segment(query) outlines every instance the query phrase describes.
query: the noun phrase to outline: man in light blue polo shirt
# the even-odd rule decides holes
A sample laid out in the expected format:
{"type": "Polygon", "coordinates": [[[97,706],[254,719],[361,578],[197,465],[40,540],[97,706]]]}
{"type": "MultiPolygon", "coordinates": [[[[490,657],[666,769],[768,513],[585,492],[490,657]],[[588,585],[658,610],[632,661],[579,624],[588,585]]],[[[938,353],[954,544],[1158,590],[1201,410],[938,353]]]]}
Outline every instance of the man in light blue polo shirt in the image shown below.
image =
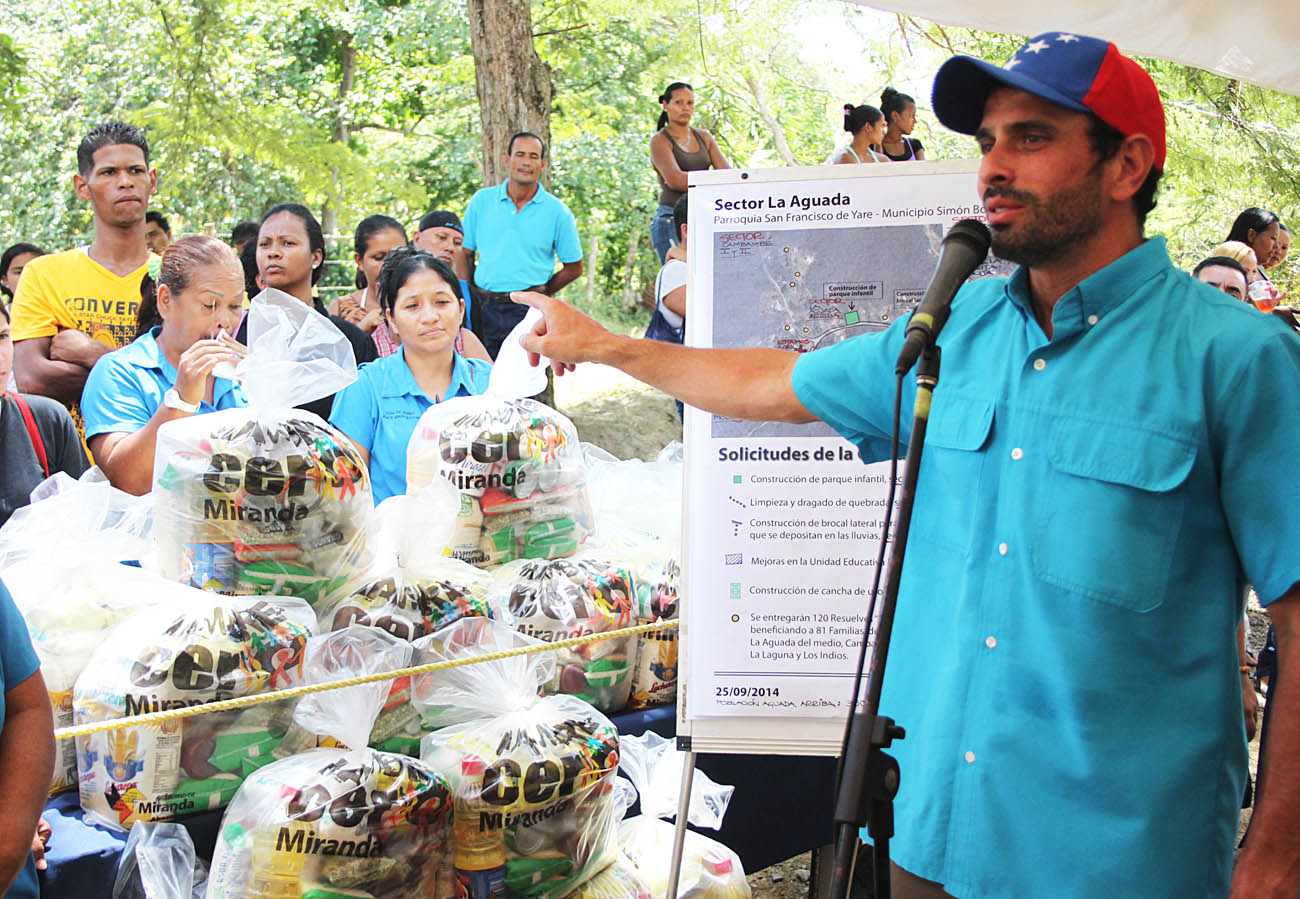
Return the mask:
{"type": "Polygon", "coordinates": [[[477,191],[468,204],[464,220],[464,249],[476,255],[472,281],[485,295],[483,304],[475,309],[475,329],[490,355],[495,358],[505,337],[522,318],[526,310],[505,300],[504,293],[532,289],[552,296],[582,274],[583,251],[573,215],[564,203],[545,189],[539,181],[547,165],[546,149],[539,136],[521,131],[510,139],[506,160],[508,178],[503,183],[477,191]],[[554,269],[557,257],[562,267],[554,269]]]}
{"type": "MultiPolygon", "coordinates": [[[[1300,410],[1289,396],[1300,377],[1300,343],[1286,327],[1173,268],[1163,238],[1142,236],[1165,160],[1165,123],[1158,92],[1148,74],[1106,41],[1051,31],[1028,42],[1002,67],[961,56],[948,61],[936,76],[932,109],[945,126],[975,136],[983,156],[978,183],[997,255],[1022,265],[1010,279],[980,279],[959,291],[941,338],[945,368],[933,401],[881,709],[908,732],[892,749],[902,769],[892,850],[894,897],[1226,896],[1294,898],[1300,889],[1300,702],[1300,560],[1292,538],[1300,527],[1300,481],[1275,476],[1276,451],[1300,444],[1300,410]],[[1277,627],[1281,666],[1263,779],[1249,839],[1234,872],[1233,854],[1246,755],[1235,637],[1246,582],[1253,583],[1277,627]]],[[[706,411],[748,420],[827,421],[870,461],[889,456],[896,360],[906,323],[799,356],[771,349],[697,350],[612,335],[568,305],[524,294],[546,317],[524,347],[566,365],[587,360],[611,364],[706,411]]],[[[908,377],[902,401],[910,409],[916,392],[908,377]]]]}
{"type": "MultiPolygon", "coordinates": [[[[391,496],[406,493],[407,447],[419,419],[434,403],[419,386],[405,358],[405,346],[394,354],[361,367],[357,381],[337,394],[330,422],[368,453],[372,495],[376,504],[391,496]]],[[[443,399],[481,394],[486,391],[491,370],[491,363],[454,354],[451,380],[443,399]]]]}

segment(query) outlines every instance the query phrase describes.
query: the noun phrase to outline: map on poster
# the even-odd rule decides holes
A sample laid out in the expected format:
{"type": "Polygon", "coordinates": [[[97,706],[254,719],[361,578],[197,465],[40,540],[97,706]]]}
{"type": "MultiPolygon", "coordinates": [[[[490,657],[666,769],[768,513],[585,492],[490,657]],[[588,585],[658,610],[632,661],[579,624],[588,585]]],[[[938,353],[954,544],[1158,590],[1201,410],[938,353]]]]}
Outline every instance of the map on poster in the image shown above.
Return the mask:
{"type": "MultiPolygon", "coordinates": [[[[719,231],[713,235],[713,347],[772,346],[801,353],[828,346],[860,334],[886,330],[897,318],[909,316],[923,295],[947,228],[938,224],[904,224],[862,228],[829,227],[759,231],[719,231]]],[[[713,415],[713,437],[831,435],[831,429],[821,423],[806,426],[748,422],[713,415]]],[[[978,278],[995,272],[999,263],[990,259],[974,275],[978,278]]]]}
{"type": "MultiPolygon", "coordinates": [[[[696,751],[838,754],[886,516],[890,477],[888,460],[864,465],[853,446],[822,423],[799,425],[731,420],[688,407],[686,415],[685,567],[678,730],[696,751]]],[[[887,328],[917,306],[933,273],[943,236],[956,220],[975,215],[973,162],[691,173],[687,342],[694,346],[778,348],[803,353],[887,328]]],[[[988,263],[975,276],[996,273],[988,263]]]]}

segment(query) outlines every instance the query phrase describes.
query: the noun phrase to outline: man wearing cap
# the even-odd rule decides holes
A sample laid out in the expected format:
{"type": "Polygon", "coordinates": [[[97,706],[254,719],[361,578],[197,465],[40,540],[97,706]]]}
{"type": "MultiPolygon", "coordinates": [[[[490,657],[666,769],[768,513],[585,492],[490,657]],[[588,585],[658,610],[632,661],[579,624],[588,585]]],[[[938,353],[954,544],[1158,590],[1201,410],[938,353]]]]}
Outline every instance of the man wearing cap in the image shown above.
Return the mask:
{"type": "Polygon", "coordinates": [[[414,246],[430,253],[450,266],[460,282],[465,304],[464,328],[473,328],[471,293],[468,278],[468,265],[463,247],[464,229],[460,219],[455,213],[448,210],[434,210],[422,217],[411,242],[414,246]]]}
{"type": "MultiPolygon", "coordinates": [[[[1001,67],[965,57],[949,59],[936,76],[932,108],[946,126],[975,136],[983,156],[978,181],[997,254],[1022,266],[1009,278],[969,282],[958,294],[940,340],[946,364],[933,403],[881,710],[908,731],[892,749],[902,769],[893,843],[895,896],[986,897],[1225,896],[1296,896],[1300,884],[1300,776],[1284,762],[1300,748],[1300,683],[1300,557],[1289,543],[1300,524],[1300,485],[1270,476],[1277,448],[1300,444],[1300,414],[1286,393],[1300,378],[1300,345],[1284,326],[1173,268],[1162,237],[1143,238],[1143,223],[1165,162],[1165,124],[1159,95],[1148,74],[1109,43],[1061,31],[1033,38],[1001,67]],[[1233,853],[1246,756],[1235,634],[1245,583],[1253,583],[1277,626],[1282,663],[1262,797],[1234,878],[1233,853]]],[[[520,294],[546,314],[525,346],[564,364],[591,360],[613,365],[702,409],[740,419],[829,422],[871,461],[889,457],[895,363],[905,326],[798,355],[771,349],[699,350],[612,335],[562,302],[520,294]]]]}
{"type": "Polygon", "coordinates": [[[503,340],[527,310],[510,304],[507,292],[531,289],[552,296],[581,274],[583,253],[574,218],[567,206],[539,183],[547,164],[546,149],[539,136],[521,131],[510,139],[506,155],[507,180],[496,186],[481,189],[472,196],[465,213],[464,249],[476,255],[472,282],[487,294],[478,305],[476,331],[494,359],[503,340]],[[562,267],[554,269],[557,257],[562,267]]]}

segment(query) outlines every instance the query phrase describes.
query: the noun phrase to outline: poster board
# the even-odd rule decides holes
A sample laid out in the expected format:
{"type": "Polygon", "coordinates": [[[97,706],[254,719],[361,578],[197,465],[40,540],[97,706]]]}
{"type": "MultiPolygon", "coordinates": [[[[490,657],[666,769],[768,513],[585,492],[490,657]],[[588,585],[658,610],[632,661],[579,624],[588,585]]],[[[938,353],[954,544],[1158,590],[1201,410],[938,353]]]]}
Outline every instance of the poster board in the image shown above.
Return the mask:
{"type": "MultiPolygon", "coordinates": [[[[839,755],[888,491],[888,461],[863,466],[854,447],[821,422],[805,425],[743,422],[687,407],[685,420],[684,587],[677,730],[680,748],[703,752],[808,755],[839,755]]],[[[916,307],[933,273],[942,237],[956,220],[983,215],[974,180],[978,161],[694,172],[690,174],[686,342],[696,347],[774,347],[802,352],[886,328],[916,307]]],[[[985,263],[975,277],[995,273],[997,263],[985,263]]],[[[893,391],[893,380],[873,388],[893,391]]]]}

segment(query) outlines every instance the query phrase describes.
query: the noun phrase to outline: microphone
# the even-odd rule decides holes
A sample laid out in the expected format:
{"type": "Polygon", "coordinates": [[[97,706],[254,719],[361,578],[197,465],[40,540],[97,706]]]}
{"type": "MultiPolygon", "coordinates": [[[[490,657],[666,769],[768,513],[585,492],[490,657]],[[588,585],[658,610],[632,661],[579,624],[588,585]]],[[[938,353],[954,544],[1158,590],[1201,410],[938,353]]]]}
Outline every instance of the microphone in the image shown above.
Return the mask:
{"type": "Polygon", "coordinates": [[[942,240],[935,272],[921,301],[911,316],[905,332],[905,340],[896,365],[896,374],[901,376],[911,369],[925,346],[934,341],[946,322],[955,293],[986,258],[991,244],[991,234],[985,225],[975,219],[963,219],[954,225],[942,240]]]}

